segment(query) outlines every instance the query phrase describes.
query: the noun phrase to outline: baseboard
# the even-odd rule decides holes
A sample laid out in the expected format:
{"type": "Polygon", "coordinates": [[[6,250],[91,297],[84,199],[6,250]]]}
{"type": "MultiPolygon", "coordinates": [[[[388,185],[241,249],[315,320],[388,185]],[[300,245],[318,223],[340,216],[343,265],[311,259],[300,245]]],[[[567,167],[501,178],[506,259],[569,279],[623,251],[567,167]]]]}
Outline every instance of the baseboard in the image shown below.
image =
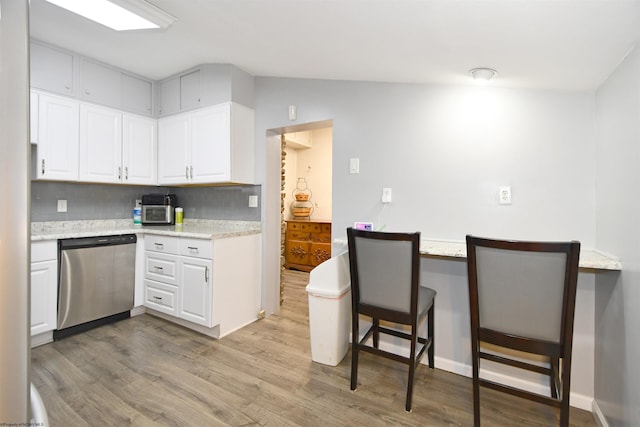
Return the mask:
{"type": "Polygon", "coordinates": [[[44,332],[30,337],[30,347],[32,348],[40,346],[48,343],[53,342],[53,331],[47,331],[49,332],[44,332]]]}
{"type": "Polygon", "coordinates": [[[137,306],[139,307],[134,307],[134,308],[130,310],[130,316],[132,317],[140,315],[146,313],[146,307],[142,306],[137,306]]]}
{"type": "Polygon", "coordinates": [[[609,427],[609,425],[607,421],[606,422],[606,418],[600,409],[598,404],[596,400],[594,398],[592,406],[592,413],[594,416],[595,420],[599,427],[609,427]]]}
{"type": "MultiPolygon", "coordinates": [[[[481,369],[481,376],[487,379],[536,393],[549,395],[548,386],[530,381],[507,375],[487,369],[481,369]]],[[[435,356],[434,360],[434,364],[436,368],[456,374],[471,378],[472,374],[472,366],[435,356]]],[[[571,392],[570,395],[570,405],[577,408],[591,412],[594,404],[594,400],[592,396],[571,392]]],[[[408,356],[408,350],[393,345],[381,339],[381,347],[389,349],[395,352],[405,352],[408,356]]],[[[427,359],[423,357],[422,364],[428,364],[427,359]]]]}

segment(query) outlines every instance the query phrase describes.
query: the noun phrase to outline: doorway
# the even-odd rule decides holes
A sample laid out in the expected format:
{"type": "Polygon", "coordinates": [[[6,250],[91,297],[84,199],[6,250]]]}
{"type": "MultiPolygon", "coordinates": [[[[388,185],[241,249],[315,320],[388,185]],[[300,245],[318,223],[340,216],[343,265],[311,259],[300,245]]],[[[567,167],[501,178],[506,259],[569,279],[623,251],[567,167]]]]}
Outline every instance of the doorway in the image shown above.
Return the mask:
{"type": "Polygon", "coordinates": [[[280,131],[281,152],[280,235],[280,256],[279,305],[284,303],[284,279],[291,276],[287,271],[308,272],[331,256],[332,185],[332,163],[333,129],[331,121],[323,121],[285,128],[280,131]]]}

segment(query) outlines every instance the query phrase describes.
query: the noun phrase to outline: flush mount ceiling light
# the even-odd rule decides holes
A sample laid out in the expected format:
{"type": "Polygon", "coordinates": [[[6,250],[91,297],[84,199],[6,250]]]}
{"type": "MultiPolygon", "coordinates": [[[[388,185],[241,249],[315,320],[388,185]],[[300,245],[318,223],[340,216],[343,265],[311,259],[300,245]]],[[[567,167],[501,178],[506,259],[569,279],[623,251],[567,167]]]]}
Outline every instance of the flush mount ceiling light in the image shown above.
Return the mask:
{"type": "Polygon", "coordinates": [[[474,80],[482,82],[487,82],[497,75],[497,71],[490,68],[486,68],[480,67],[469,70],[474,80]]]}
{"type": "Polygon", "coordinates": [[[176,19],[176,18],[147,2],[143,0],[45,0],[51,3],[118,31],[146,29],[167,29],[176,19]]]}

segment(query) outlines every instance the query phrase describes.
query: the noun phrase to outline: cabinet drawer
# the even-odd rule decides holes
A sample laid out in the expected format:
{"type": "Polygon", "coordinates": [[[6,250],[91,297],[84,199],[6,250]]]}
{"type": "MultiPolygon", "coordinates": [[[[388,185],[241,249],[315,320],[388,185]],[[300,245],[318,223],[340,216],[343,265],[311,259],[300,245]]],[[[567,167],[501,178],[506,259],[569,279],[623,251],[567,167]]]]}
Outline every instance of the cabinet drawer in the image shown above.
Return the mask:
{"type": "Polygon", "coordinates": [[[166,253],[175,254],[179,254],[179,245],[180,239],[174,237],[151,235],[147,234],[144,239],[145,243],[145,249],[149,251],[161,252],[166,253]]]}
{"type": "Polygon", "coordinates": [[[310,236],[310,233],[306,232],[296,231],[289,231],[288,234],[288,239],[297,240],[309,240],[310,236]]]}
{"type": "Polygon", "coordinates": [[[326,243],[330,243],[331,241],[331,236],[330,234],[322,233],[314,233],[316,234],[312,234],[310,240],[313,242],[326,243]]]}
{"type": "Polygon", "coordinates": [[[312,243],[310,248],[309,259],[310,265],[316,266],[327,260],[331,257],[331,244],[316,243],[312,243]]]}
{"type": "Polygon", "coordinates": [[[287,229],[291,231],[301,231],[302,224],[301,223],[293,222],[287,222],[287,229]]]}
{"type": "Polygon", "coordinates": [[[326,224],[321,224],[321,231],[322,233],[326,233],[331,234],[331,224],[329,223],[324,223],[326,224]]]}
{"type": "Polygon", "coordinates": [[[154,280],[170,284],[177,284],[177,256],[163,254],[150,252],[145,253],[145,278],[154,280]]]}
{"type": "Polygon", "coordinates": [[[177,315],[177,287],[172,286],[149,280],[145,280],[145,306],[168,314],[177,315]]]}
{"type": "Polygon", "coordinates": [[[194,239],[180,238],[180,255],[187,256],[212,259],[213,254],[213,249],[212,240],[200,239],[194,239]]]}
{"type": "Polygon", "coordinates": [[[310,243],[305,241],[287,241],[286,244],[285,253],[286,263],[303,264],[308,264],[309,260],[310,247],[310,243]]]}
{"type": "Polygon", "coordinates": [[[58,259],[57,258],[57,240],[49,240],[47,241],[39,241],[31,243],[31,263],[58,259]]]}

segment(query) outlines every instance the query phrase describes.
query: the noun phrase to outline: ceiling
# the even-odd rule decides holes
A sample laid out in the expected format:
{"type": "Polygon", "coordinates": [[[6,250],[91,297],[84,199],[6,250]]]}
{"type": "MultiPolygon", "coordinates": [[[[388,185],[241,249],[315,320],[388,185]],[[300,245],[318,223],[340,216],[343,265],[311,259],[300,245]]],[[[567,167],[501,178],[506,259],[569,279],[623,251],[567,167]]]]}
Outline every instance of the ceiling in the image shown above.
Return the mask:
{"type": "Polygon", "coordinates": [[[469,84],[469,69],[480,66],[495,68],[499,74],[492,84],[507,87],[592,91],[598,88],[640,39],[640,1],[618,0],[148,0],[179,19],[167,30],[116,32],[40,0],[31,0],[31,36],[153,79],[160,79],[201,63],[231,63],[255,76],[263,76],[412,83],[469,84]]]}

